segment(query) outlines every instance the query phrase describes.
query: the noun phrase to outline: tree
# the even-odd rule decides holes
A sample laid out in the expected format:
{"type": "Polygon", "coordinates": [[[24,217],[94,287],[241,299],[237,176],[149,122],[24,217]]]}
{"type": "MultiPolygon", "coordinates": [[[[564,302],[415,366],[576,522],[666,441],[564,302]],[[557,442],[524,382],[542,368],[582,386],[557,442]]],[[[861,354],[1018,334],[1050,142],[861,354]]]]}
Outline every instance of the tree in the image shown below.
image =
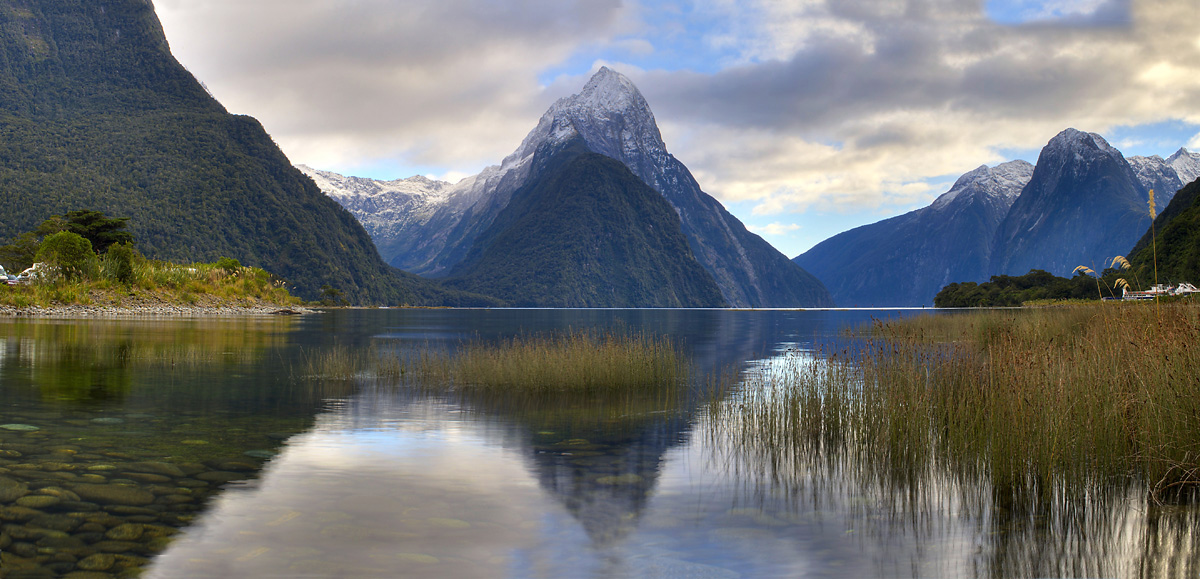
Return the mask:
{"type": "Polygon", "coordinates": [[[15,237],[11,243],[0,247],[0,263],[13,272],[19,272],[32,266],[40,244],[39,235],[35,232],[26,232],[15,237]]]}
{"type": "Polygon", "coordinates": [[[48,236],[43,240],[36,256],[36,260],[55,267],[65,278],[73,280],[88,277],[96,267],[97,258],[90,241],[75,233],[68,231],[62,231],[48,236]]]}
{"type": "Polygon", "coordinates": [[[88,240],[97,253],[103,253],[112,245],[117,243],[134,244],[134,238],[131,233],[125,230],[128,224],[129,218],[107,218],[101,211],[85,210],[68,211],[65,215],[55,215],[47,219],[38,227],[37,232],[41,235],[49,235],[62,231],[69,231],[77,234],[88,240]]]}

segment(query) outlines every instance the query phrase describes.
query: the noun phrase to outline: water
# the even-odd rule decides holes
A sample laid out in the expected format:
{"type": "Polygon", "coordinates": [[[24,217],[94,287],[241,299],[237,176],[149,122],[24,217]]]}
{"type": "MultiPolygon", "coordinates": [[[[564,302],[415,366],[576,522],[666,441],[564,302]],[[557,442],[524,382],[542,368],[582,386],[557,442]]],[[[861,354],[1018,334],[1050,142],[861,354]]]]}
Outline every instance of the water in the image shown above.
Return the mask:
{"type": "Polygon", "coordinates": [[[588,401],[537,402],[435,395],[362,380],[324,380],[315,375],[321,353],[333,348],[388,351],[567,329],[602,328],[672,335],[703,373],[757,367],[784,354],[840,345],[844,327],[906,312],[591,310],[377,310],[332,312],[299,318],[117,321],[0,321],[0,537],[1,577],[52,577],[87,571],[97,576],[206,577],[737,577],[1195,576],[1195,508],[1149,506],[1136,491],[1079,507],[1069,521],[991,508],[988,491],[933,476],[918,488],[898,489],[862,480],[851,465],[810,461],[783,476],[738,450],[709,421],[703,396],[685,396],[670,405],[651,399],[614,406],[588,401]]]}

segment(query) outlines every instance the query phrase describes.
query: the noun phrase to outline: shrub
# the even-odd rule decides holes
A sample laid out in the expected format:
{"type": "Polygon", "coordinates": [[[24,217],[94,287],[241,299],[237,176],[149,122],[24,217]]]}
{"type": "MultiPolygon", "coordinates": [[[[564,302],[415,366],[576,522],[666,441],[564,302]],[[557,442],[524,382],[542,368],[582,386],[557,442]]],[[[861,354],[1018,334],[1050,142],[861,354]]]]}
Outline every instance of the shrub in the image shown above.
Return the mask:
{"type": "Polygon", "coordinates": [[[91,242],[78,234],[66,231],[62,231],[48,236],[43,240],[36,256],[37,261],[56,267],[63,276],[70,280],[81,279],[91,277],[97,270],[97,257],[92,248],[91,242]]]}
{"type": "Polygon", "coordinates": [[[134,276],[134,262],[139,256],[137,252],[130,244],[120,243],[111,246],[105,254],[105,269],[107,274],[120,283],[128,285],[132,283],[134,276]]]}
{"type": "Polygon", "coordinates": [[[217,268],[223,269],[228,274],[233,274],[242,267],[238,259],[226,257],[220,257],[215,264],[217,268]]]}

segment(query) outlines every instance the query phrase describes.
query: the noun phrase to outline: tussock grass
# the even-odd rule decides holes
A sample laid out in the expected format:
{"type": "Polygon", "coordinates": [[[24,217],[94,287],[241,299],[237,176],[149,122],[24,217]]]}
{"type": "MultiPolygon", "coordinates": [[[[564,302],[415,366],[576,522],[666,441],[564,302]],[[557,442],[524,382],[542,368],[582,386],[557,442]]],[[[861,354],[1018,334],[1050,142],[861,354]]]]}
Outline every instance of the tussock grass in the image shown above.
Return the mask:
{"type": "Polygon", "coordinates": [[[375,348],[359,351],[342,348],[331,348],[313,356],[308,363],[310,374],[333,379],[352,379],[366,377],[388,380],[413,379],[430,388],[480,392],[555,392],[578,393],[653,391],[680,384],[689,377],[689,363],[668,338],[643,334],[601,333],[587,331],[570,331],[548,336],[520,336],[494,343],[479,341],[466,343],[455,349],[424,347],[408,351],[388,352],[375,348]]]}
{"type": "Polygon", "coordinates": [[[930,316],[876,324],[868,330],[870,339],[854,347],[813,357],[789,356],[744,378],[743,392],[734,404],[713,402],[714,424],[775,478],[833,462],[855,471],[862,478],[913,489],[937,477],[991,486],[995,503],[1006,508],[1042,506],[1067,497],[1100,496],[1131,482],[1147,487],[1155,499],[1192,497],[1200,483],[1200,346],[1194,343],[1200,332],[1200,308],[1181,305],[1163,307],[1161,317],[1143,304],[1104,304],[1095,306],[930,316]]]}

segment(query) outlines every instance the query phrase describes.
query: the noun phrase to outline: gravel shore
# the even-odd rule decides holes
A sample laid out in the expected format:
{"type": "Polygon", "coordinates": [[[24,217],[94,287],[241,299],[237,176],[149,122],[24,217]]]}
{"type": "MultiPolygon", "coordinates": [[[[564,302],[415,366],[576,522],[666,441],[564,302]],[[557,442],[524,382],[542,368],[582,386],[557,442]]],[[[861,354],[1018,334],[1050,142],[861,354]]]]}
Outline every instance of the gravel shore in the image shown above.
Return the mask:
{"type": "Polygon", "coordinates": [[[313,314],[318,311],[299,306],[260,305],[256,306],[191,306],[161,304],[149,305],[121,306],[97,306],[81,305],[17,308],[0,305],[0,317],[81,318],[161,317],[212,317],[235,316],[288,315],[313,314]]]}

